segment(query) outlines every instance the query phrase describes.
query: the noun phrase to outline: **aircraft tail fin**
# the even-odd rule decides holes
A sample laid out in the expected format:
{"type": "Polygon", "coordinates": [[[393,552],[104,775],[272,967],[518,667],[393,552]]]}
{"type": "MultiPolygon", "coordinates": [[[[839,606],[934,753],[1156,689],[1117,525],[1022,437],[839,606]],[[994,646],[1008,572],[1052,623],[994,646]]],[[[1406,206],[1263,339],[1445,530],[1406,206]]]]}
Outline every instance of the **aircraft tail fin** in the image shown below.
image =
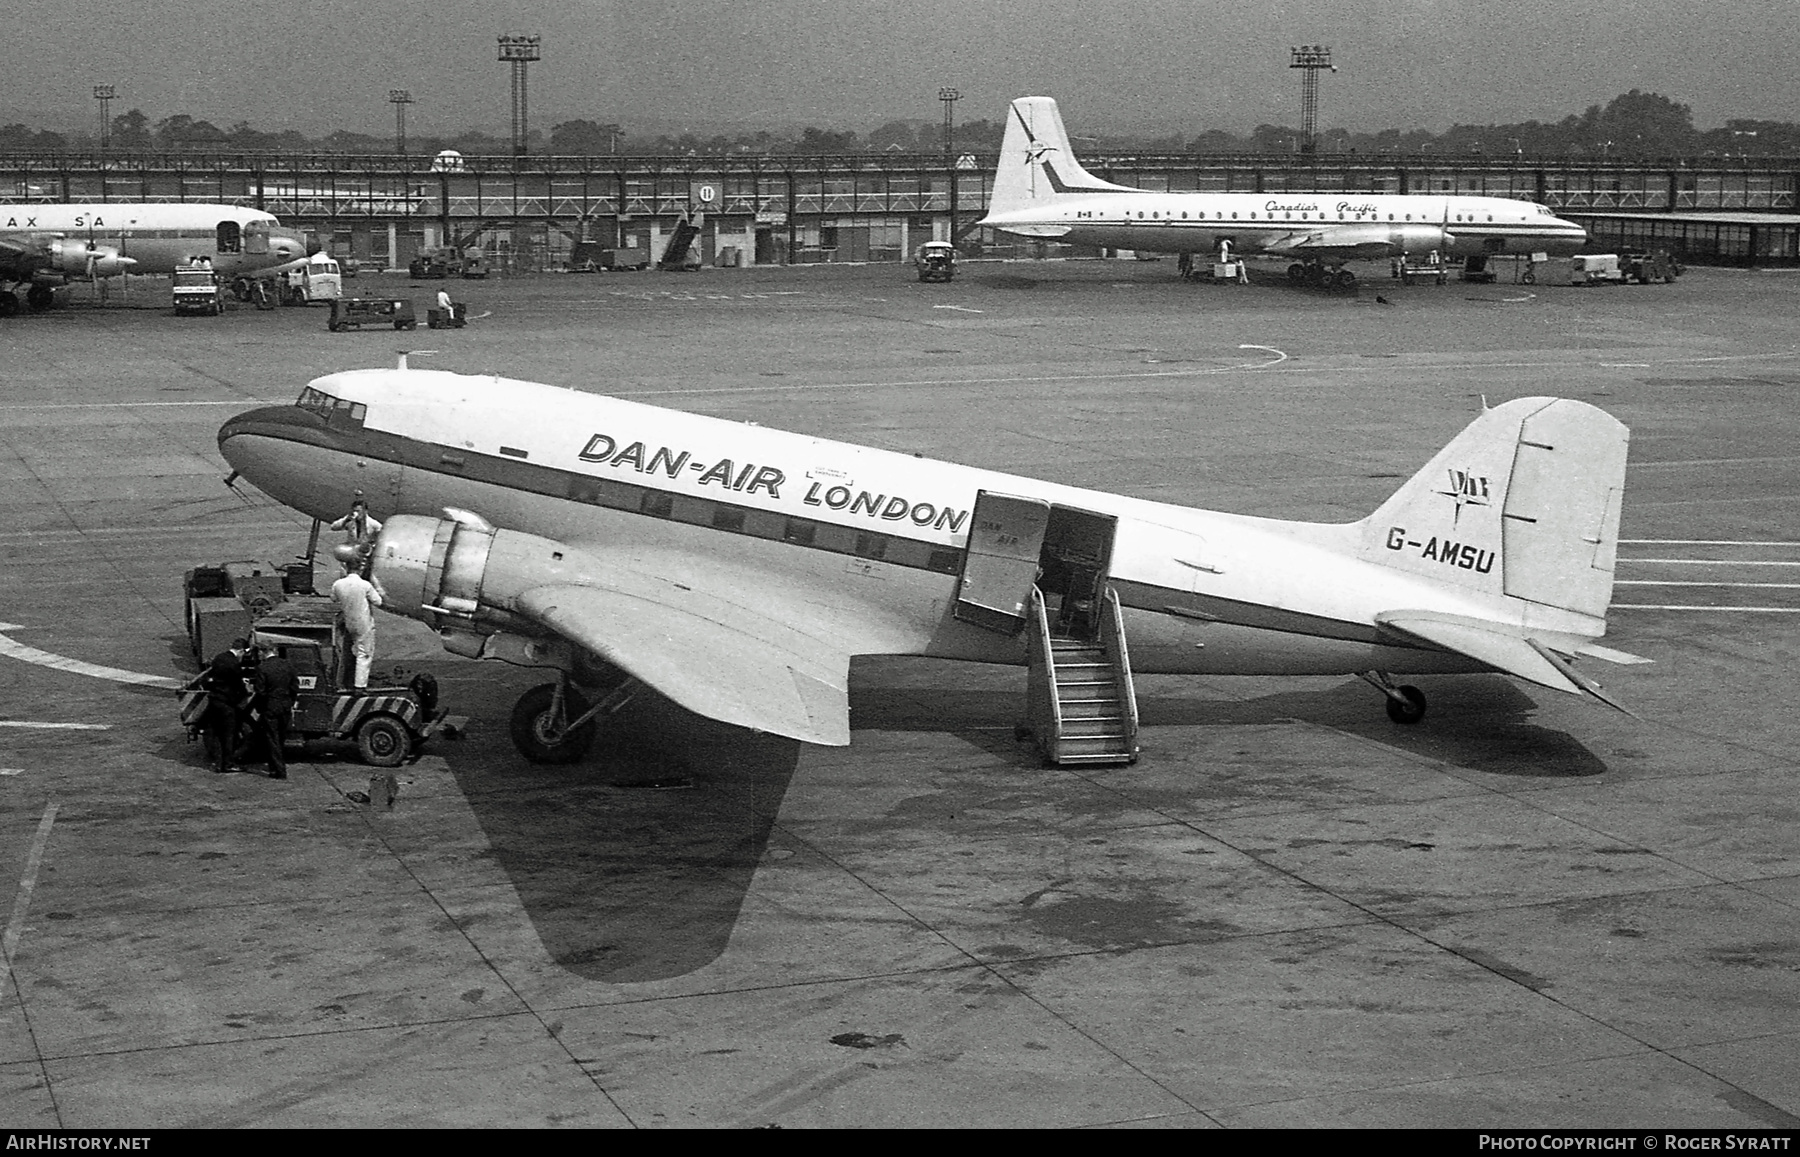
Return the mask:
{"type": "Polygon", "coordinates": [[[1088,173],[1076,160],[1055,99],[1044,97],[1025,97],[1012,101],[989,205],[989,214],[993,217],[1069,195],[1108,192],[1139,192],[1143,191],[1101,180],[1088,173]]]}
{"type": "Polygon", "coordinates": [[[1580,401],[1536,397],[1517,399],[1483,412],[1360,526],[1358,555],[1368,561],[1471,589],[1598,620],[1601,631],[1612,594],[1628,442],[1626,426],[1603,411],[1580,401]]]}

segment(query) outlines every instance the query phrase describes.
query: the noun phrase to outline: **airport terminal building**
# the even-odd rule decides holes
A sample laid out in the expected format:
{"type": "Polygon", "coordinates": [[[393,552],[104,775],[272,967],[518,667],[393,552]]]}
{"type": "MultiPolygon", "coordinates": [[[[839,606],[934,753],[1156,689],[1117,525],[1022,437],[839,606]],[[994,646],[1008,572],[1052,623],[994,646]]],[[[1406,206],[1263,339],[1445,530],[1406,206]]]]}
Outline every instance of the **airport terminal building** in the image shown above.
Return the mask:
{"type": "MultiPolygon", "coordinates": [[[[727,266],[907,260],[925,240],[953,240],[967,252],[1001,256],[1099,256],[1075,247],[1011,238],[974,226],[986,209],[994,178],[993,157],[928,155],[663,157],[266,155],[181,153],[108,157],[61,154],[0,154],[0,201],[51,202],[172,200],[225,201],[261,208],[313,233],[336,254],[383,268],[405,268],[418,253],[443,246],[480,247],[493,268],[506,273],[599,267],[610,249],[656,254],[686,216],[699,226],[694,248],[702,264],[727,266]]],[[[1534,200],[1589,229],[1592,249],[1666,249],[1690,263],[1748,266],[1800,266],[1800,159],[1698,158],[1649,162],[1515,158],[1176,154],[1091,157],[1085,163],[1105,180],[1156,191],[1504,195],[1534,200]]]]}

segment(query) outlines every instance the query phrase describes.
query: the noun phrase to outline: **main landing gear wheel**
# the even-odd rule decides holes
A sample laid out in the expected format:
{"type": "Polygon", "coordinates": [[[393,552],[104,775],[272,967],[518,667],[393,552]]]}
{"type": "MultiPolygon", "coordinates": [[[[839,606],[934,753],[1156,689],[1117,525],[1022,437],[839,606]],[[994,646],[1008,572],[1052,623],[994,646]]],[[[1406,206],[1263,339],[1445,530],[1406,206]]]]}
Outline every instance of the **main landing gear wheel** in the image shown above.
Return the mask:
{"type": "Polygon", "coordinates": [[[1308,271],[1306,264],[1295,262],[1288,267],[1287,276],[1290,283],[1297,285],[1304,283],[1307,279],[1308,271]]]}
{"type": "Polygon", "coordinates": [[[1355,291],[1357,279],[1352,271],[1345,269],[1339,269],[1333,274],[1328,274],[1331,286],[1341,291],[1355,291]]]}
{"type": "Polygon", "coordinates": [[[31,310],[35,312],[42,312],[50,308],[54,302],[54,292],[48,285],[34,284],[27,290],[26,301],[31,310]]]}
{"type": "Polygon", "coordinates": [[[568,764],[580,761],[592,746],[598,730],[596,721],[591,719],[571,731],[567,726],[568,721],[585,715],[590,707],[573,686],[566,686],[558,703],[558,684],[550,683],[532,688],[523,694],[514,706],[510,723],[510,735],[517,749],[531,763],[568,764]]]}

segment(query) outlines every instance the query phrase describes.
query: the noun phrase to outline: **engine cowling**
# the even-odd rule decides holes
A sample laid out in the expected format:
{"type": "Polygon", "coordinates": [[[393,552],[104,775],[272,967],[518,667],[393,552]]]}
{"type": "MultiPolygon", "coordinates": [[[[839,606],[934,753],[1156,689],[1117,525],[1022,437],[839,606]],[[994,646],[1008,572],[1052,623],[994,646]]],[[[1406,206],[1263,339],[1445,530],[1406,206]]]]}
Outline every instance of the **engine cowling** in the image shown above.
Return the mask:
{"type": "Polygon", "coordinates": [[[385,609],[423,621],[437,630],[446,649],[469,658],[494,658],[524,666],[553,667],[572,672],[580,683],[598,685],[616,682],[616,672],[603,659],[555,635],[515,610],[519,596],[532,588],[559,582],[581,582],[595,560],[560,542],[531,534],[496,529],[474,514],[458,510],[443,518],[396,514],[385,522],[372,550],[372,573],[384,591],[385,609]]]}
{"type": "Polygon", "coordinates": [[[497,530],[480,522],[397,514],[384,524],[373,549],[373,575],[384,591],[388,610],[437,625],[442,620],[472,622],[482,611],[483,582],[497,530]]]}
{"type": "Polygon", "coordinates": [[[83,277],[94,276],[106,277],[120,275],[136,265],[136,260],[122,256],[116,247],[99,245],[73,238],[59,238],[49,243],[50,264],[53,269],[66,275],[83,277]]]}

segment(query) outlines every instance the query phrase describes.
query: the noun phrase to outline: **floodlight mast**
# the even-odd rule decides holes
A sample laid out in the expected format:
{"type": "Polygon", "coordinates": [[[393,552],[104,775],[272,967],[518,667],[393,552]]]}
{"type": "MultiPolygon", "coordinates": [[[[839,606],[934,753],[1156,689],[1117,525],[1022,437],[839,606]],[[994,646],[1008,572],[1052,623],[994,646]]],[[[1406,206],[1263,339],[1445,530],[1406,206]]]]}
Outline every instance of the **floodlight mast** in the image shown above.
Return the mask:
{"type": "Polygon", "coordinates": [[[110,129],[109,104],[115,96],[115,86],[111,84],[93,85],[93,95],[100,103],[100,122],[99,147],[103,152],[108,149],[110,142],[110,129]]]}
{"type": "Polygon", "coordinates": [[[953,245],[957,235],[957,200],[959,195],[953,133],[953,104],[963,96],[957,88],[945,86],[938,89],[938,99],[943,103],[944,115],[942,136],[945,160],[949,170],[950,187],[949,222],[949,239],[953,245]]]}
{"type": "Polygon", "coordinates": [[[502,35],[498,38],[498,60],[511,65],[512,152],[517,156],[525,155],[528,132],[527,115],[527,64],[541,58],[541,36],[502,35]]]}
{"type": "Polygon", "coordinates": [[[396,153],[401,156],[406,155],[405,108],[414,101],[407,89],[389,90],[387,100],[395,106],[396,120],[396,153]]]}
{"type": "Polygon", "coordinates": [[[1302,135],[1300,151],[1310,155],[1316,151],[1317,112],[1318,95],[1316,74],[1323,69],[1337,71],[1331,60],[1331,47],[1314,45],[1290,48],[1290,69],[1303,69],[1302,96],[1302,135]]]}

